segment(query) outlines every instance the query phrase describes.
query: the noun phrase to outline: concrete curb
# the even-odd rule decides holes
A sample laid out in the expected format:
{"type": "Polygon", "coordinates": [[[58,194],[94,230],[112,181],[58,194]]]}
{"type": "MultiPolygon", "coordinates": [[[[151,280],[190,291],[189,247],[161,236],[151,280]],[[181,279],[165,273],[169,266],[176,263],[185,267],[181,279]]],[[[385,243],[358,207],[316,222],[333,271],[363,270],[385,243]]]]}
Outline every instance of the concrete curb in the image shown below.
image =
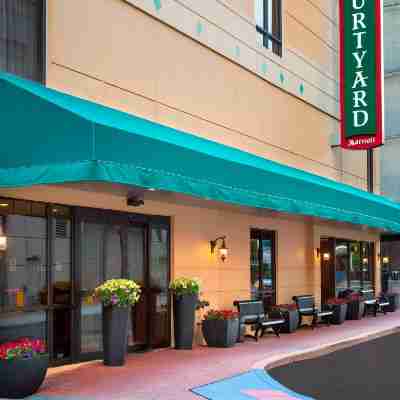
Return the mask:
{"type": "Polygon", "coordinates": [[[347,348],[375,339],[400,332],[400,326],[383,330],[378,330],[364,334],[363,334],[331,343],[320,345],[303,350],[298,351],[287,354],[282,354],[266,358],[252,365],[251,369],[263,370],[267,371],[273,368],[286,365],[291,363],[314,358],[347,348]]]}

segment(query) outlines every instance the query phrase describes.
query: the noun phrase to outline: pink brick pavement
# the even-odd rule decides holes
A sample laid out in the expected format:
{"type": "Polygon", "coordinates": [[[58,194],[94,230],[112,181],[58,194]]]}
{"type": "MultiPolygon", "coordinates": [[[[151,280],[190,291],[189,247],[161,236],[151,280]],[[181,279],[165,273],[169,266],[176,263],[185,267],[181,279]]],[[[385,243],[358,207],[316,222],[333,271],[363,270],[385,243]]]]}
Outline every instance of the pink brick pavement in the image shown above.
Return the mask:
{"type": "Polygon", "coordinates": [[[323,326],[317,329],[304,328],[291,335],[282,335],[280,339],[268,334],[257,343],[250,340],[229,349],[219,349],[204,347],[196,347],[190,351],[180,351],[169,349],[128,356],[126,366],[116,368],[104,367],[100,361],[51,369],[39,394],[47,396],[68,396],[99,400],[194,400],[200,398],[192,393],[188,389],[245,372],[253,368],[261,368],[282,358],[293,357],[300,352],[317,351],[347,341],[385,334],[392,330],[400,327],[400,312],[375,317],[369,317],[360,321],[346,321],[344,325],[327,327],[323,326]]]}

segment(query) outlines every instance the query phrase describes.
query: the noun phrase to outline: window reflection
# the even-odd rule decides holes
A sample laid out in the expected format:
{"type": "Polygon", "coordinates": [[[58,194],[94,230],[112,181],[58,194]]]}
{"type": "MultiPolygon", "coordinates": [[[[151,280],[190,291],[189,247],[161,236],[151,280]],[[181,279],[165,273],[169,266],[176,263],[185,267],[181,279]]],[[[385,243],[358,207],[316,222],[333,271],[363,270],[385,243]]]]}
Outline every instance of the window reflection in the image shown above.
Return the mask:
{"type": "Polygon", "coordinates": [[[42,292],[47,286],[47,225],[46,218],[17,215],[7,215],[1,217],[2,227],[2,231],[6,234],[7,240],[7,246],[6,250],[2,252],[0,261],[1,265],[0,296],[0,311],[7,311],[36,306],[43,304],[43,300],[41,296],[42,292]]]}
{"type": "Polygon", "coordinates": [[[169,345],[170,337],[170,333],[168,310],[168,296],[169,274],[169,233],[168,229],[161,227],[154,227],[151,231],[151,241],[149,271],[150,281],[149,304],[151,316],[151,325],[152,329],[151,336],[151,345],[160,347],[169,345]]]}
{"type": "Polygon", "coordinates": [[[250,249],[251,286],[251,294],[253,299],[262,299],[266,307],[271,305],[275,302],[274,275],[274,262],[273,258],[274,244],[274,233],[269,231],[251,230],[250,249]]]}
{"type": "Polygon", "coordinates": [[[103,270],[104,248],[103,243],[105,236],[105,226],[101,224],[82,222],[82,229],[81,251],[82,257],[81,263],[82,267],[81,276],[81,300],[82,304],[81,313],[81,351],[84,353],[96,352],[102,350],[102,333],[101,304],[95,302],[92,295],[95,288],[104,281],[103,270]]]}
{"type": "Polygon", "coordinates": [[[336,288],[337,292],[347,289],[348,285],[348,280],[349,258],[349,248],[347,242],[339,242],[339,240],[336,244],[336,284],[336,288]]]}
{"type": "Polygon", "coordinates": [[[336,262],[335,266],[336,294],[348,288],[358,291],[362,289],[373,289],[373,243],[337,240],[335,250],[335,258],[336,262]]]}
{"type": "Polygon", "coordinates": [[[15,311],[13,312],[0,313],[0,343],[14,340],[23,337],[39,338],[46,341],[47,323],[46,311],[35,311],[25,312],[15,311]]]}

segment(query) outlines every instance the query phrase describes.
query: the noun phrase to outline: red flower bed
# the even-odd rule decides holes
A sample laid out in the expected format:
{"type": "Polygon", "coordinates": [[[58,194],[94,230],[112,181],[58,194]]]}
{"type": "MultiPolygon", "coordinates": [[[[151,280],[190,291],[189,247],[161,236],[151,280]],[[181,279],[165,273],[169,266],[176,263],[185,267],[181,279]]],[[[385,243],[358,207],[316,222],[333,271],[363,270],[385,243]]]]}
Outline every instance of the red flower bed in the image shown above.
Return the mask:
{"type": "Polygon", "coordinates": [[[331,298],[327,300],[326,304],[329,305],[338,305],[347,304],[348,302],[348,300],[344,298],[340,298],[334,297],[336,298],[331,298]]]}
{"type": "Polygon", "coordinates": [[[32,358],[46,353],[46,348],[44,343],[41,339],[36,339],[22,338],[17,340],[5,343],[0,345],[0,360],[7,360],[32,358]]]}
{"type": "Polygon", "coordinates": [[[237,319],[239,315],[238,312],[237,312],[230,310],[210,310],[205,314],[204,319],[207,320],[228,320],[237,319]]]}

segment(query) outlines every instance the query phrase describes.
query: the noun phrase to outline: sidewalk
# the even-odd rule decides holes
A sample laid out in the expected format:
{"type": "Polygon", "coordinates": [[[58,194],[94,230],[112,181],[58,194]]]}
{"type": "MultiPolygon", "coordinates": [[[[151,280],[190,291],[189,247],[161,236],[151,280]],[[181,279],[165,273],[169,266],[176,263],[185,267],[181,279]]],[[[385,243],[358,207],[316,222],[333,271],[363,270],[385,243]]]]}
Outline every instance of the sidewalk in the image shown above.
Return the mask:
{"type": "Polygon", "coordinates": [[[254,368],[263,368],[267,365],[279,363],[281,359],[295,359],[303,352],[322,352],[327,348],[333,349],[347,341],[362,341],[373,336],[381,336],[400,327],[400,312],[375,317],[369,317],[360,321],[346,321],[344,325],[327,327],[323,326],[314,330],[304,328],[295,333],[277,338],[273,335],[267,335],[257,343],[249,340],[230,349],[217,349],[205,347],[197,347],[190,351],[178,351],[169,349],[129,356],[126,365],[120,368],[106,368],[99,361],[50,369],[43,388],[37,396],[64,398],[106,400],[193,400],[201,398],[188,391],[193,388],[248,371],[254,368]]]}

